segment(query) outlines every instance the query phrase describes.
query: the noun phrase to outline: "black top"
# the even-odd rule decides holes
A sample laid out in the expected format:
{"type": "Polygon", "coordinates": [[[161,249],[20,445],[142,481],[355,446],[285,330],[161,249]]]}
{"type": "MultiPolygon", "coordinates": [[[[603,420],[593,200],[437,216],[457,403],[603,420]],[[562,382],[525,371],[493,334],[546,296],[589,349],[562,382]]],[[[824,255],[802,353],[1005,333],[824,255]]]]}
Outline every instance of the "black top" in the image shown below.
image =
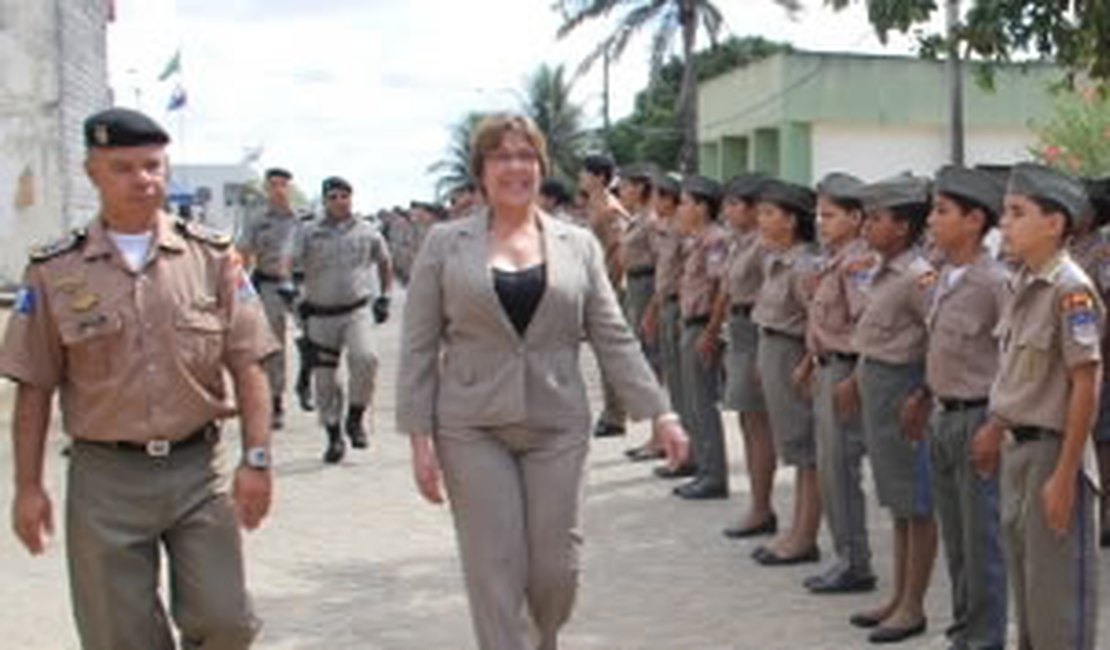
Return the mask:
{"type": "Polygon", "coordinates": [[[516,271],[509,271],[493,268],[494,287],[503,309],[519,334],[523,336],[543,295],[546,284],[546,265],[542,263],[528,268],[516,271]]]}

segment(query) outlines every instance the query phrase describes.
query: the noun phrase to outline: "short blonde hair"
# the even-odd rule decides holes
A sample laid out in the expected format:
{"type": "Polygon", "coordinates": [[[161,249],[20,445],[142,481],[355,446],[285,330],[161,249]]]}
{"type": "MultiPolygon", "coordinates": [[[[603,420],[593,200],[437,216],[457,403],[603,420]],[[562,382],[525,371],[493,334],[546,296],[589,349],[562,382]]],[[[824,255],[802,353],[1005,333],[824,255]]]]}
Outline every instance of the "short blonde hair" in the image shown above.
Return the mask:
{"type": "Polygon", "coordinates": [[[547,151],[546,138],[533,121],[528,116],[509,114],[494,114],[485,117],[478,123],[471,138],[470,171],[473,178],[480,187],[486,157],[490,152],[500,146],[506,134],[515,133],[522,135],[535,150],[539,160],[542,176],[547,177],[549,166],[547,151]]]}

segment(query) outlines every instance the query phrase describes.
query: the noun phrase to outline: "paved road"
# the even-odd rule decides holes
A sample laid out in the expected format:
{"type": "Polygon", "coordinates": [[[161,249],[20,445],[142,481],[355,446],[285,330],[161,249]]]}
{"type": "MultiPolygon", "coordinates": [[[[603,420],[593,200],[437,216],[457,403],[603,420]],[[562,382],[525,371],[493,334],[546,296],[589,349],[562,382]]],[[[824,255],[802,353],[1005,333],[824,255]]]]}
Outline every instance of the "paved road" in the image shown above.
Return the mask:
{"type": "MultiPolygon", "coordinates": [[[[311,416],[293,411],[287,429],[276,436],[277,494],[273,514],[263,530],[248,537],[249,578],[264,627],[256,647],[262,650],[470,650],[473,646],[448,512],[420,502],[410,482],[406,440],[394,433],[392,383],[396,368],[398,324],[394,321],[380,329],[381,381],[372,449],[351,456],[339,467],[324,467],[320,461],[323,437],[311,416]]],[[[869,596],[813,597],[798,585],[811,568],[762,569],[747,558],[752,544],[725,541],[718,532],[746,503],[735,416],[727,414],[734,469],[734,494],[729,501],[685,504],[668,495],[670,485],[650,477],[647,467],[622,461],[622,448],[647,437],[645,427],[634,428],[628,440],[597,441],[591,455],[586,515],[585,573],[576,612],[563,637],[565,650],[653,650],[844,649],[869,647],[862,634],[845,623],[850,613],[873,602],[869,596]]],[[[32,561],[15,542],[5,526],[0,539],[0,647],[16,650],[66,650],[77,647],[70,619],[62,539],[55,539],[46,555],[32,561]]],[[[947,648],[941,631],[948,623],[945,579],[941,562],[928,601],[929,634],[900,647],[910,650],[947,648]]],[[[889,522],[874,508],[870,513],[882,588],[889,587],[889,522]]],[[[49,458],[49,483],[56,500],[62,494],[64,461],[60,456],[61,436],[53,436],[49,458]]],[[[10,446],[0,443],[0,501],[5,518],[11,495],[10,446]]],[[[0,386],[0,429],[9,430],[12,388],[0,386]]],[[[789,513],[790,474],[779,473],[778,512],[789,513]]],[[[592,360],[583,362],[593,383],[591,395],[598,397],[592,360]]],[[[1110,594],[1110,570],[1100,576],[1103,595],[1110,594]]],[[[1105,596],[1099,609],[1103,619],[1110,610],[1105,596]]]]}

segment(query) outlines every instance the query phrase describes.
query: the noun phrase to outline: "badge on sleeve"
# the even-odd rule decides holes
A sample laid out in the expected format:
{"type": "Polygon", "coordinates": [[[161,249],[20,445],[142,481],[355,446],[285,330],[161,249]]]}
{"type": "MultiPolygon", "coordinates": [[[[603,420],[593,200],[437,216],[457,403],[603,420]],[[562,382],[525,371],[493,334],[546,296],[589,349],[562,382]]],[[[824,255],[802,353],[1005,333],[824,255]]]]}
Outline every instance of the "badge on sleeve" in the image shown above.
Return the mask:
{"type": "Polygon", "coordinates": [[[1068,334],[1076,343],[1086,346],[1098,344],[1100,336],[1098,317],[1094,307],[1094,301],[1088,293],[1081,291],[1066,293],[1062,300],[1062,306],[1068,330],[1068,334]]]}
{"type": "Polygon", "coordinates": [[[28,286],[24,286],[19,288],[14,298],[13,307],[16,314],[29,315],[34,314],[37,298],[34,288],[28,286]]]}

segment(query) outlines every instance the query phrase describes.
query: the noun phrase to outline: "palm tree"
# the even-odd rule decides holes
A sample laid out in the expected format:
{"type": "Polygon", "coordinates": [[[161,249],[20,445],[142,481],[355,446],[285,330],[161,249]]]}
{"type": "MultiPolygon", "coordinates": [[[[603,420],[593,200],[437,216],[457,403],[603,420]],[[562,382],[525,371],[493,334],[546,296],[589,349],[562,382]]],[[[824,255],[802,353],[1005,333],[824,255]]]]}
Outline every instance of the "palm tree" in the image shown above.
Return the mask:
{"type": "Polygon", "coordinates": [[[548,153],[551,165],[550,175],[572,182],[577,174],[580,156],[588,134],[582,127],[582,109],[570,101],[572,83],[566,79],[564,66],[553,67],[543,64],[536,70],[527,83],[524,111],[534,122],[547,139],[548,153]]]}
{"type": "Polygon", "coordinates": [[[442,199],[449,196],[458,189],[474,181],[470,173],[470,166],[472,135],[477,125],[486,115],[473,112],[468,114],[451,128],[450,142],[445,157],[430,165],[426,171],[430,174],[436,174],[435,191],[437,198],[442,199]]]}
{"type": "MultiPolygon", "coordinates": [[[[712,44],[716,42],[724,26],[724,17],[712,0],[558,0],[555,6],[562,13],[563,23],[557,32],[560,38],[565,36],[587,21],[607,16],[615,10],[628,8],[616,23],[611,33],[588,54],[579,66],[579,72],[585,71],[600,58],[615,60],[621,56],[632,37],[650,25],[654,25],[650,64],[653,76],[661,67],[671,49],[676,34],[681,35],[682,47],[683,76],[676,105],[676,112],[682,132],[682,143],[679,156],[679,168],[685,172],[695,172],[698,167],[696,82],[696,60],[693,56],[699,24],[704,28],[712,44]]],[[[797,11],[801,5],[800,0],[773,0],[791,13],[797,11]]]]}

